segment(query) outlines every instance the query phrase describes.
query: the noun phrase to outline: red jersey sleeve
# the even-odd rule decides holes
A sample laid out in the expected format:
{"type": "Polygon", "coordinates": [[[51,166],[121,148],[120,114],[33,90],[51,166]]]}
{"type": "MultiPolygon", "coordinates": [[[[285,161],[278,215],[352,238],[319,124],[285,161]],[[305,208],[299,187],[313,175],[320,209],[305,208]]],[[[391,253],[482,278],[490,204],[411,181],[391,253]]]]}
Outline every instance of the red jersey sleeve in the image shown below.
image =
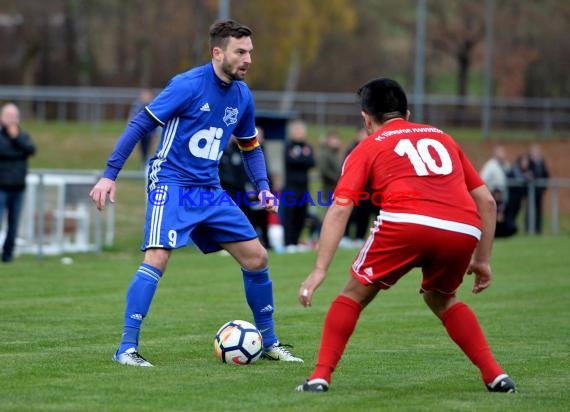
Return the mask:
{"type": "Polygon", "coordinates": [[[470,191],[485,184],[474,167],[462,150],[458,147],[459,157],[463,168],[466,186],[469,192],[470,191]]]}

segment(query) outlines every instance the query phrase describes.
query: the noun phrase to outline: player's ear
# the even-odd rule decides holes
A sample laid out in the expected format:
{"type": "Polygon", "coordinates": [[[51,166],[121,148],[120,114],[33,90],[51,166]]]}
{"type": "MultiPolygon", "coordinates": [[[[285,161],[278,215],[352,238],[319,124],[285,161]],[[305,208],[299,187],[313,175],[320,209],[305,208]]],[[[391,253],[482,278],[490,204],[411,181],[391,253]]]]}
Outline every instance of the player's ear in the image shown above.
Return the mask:
{"type": "Polygon", "coordinates": [[[212,53],[212,58],[215,60],[221,60],[223,57],[223,50],[219,47],[213,47],[212,50],[211,55],[212,53]]]}
{"type": "Polygon", "coordinates": [[[364,124],[364,128],[366,129],[369,134],[371,134],[371,132],[369,131],[373,130],[372,120],[371,116],[366,113],[363,111],[361,111],[361,115],[363,119],[364,124]]]}
{"type": "Polygon", "coordinates": [[[408,121],[410,119],[411,115],[411,114],[410,110],[407,110],[406,113],[405,120],[408,121]]]}

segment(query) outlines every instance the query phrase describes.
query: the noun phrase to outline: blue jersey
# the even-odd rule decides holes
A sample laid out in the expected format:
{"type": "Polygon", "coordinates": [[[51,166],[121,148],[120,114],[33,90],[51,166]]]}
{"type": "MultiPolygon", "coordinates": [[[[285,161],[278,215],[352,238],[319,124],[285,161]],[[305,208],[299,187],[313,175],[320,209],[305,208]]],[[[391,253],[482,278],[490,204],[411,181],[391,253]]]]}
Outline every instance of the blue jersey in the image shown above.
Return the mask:
{"type": "Polygon", "coordinates": [[[153,190],[158,184],[173,184],[179,186],[207,186],[220,187],[218,170],[219,160],[232,134],[239,139],[254,138],[256,134],[253,97],[247,85],[241,81],[224,82],[215,74],[212,62],[175,76],[166,87],[146,108],[147,113],[163,127],[162,136],[155,155],[150,161],[149,174],[149,189],[153,190]]]}

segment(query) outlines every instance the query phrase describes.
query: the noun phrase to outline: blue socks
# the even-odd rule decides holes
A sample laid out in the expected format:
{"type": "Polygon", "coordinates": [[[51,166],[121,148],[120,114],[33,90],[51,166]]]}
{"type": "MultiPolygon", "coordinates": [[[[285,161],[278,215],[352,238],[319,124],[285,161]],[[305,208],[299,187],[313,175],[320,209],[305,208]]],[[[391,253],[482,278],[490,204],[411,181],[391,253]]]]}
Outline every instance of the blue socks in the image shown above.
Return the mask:
{"type": "Polygon", "coordinates": [[[121,353],[132,347],[137,349],[141,325],[144,318],[147,314],[157,287],[159,281],[162,275],[162,272],[150,265],[143,263],[138,269],[134,276],[126,295],[126,307],[124,321],[124,327],[122,339],[117,353],[121,353]]]}
{"type": "MultiPolygon", "coordinates": [[[[150,265],[143,263],[136,272],[127,292],[123,334],[118,353],[122,353],[131,347],[137,349],[140,331],[143,319],[147,315],[159,281],[162,276],[162,272],[150,265]]],[[[277,342],[273,318],[274,306],[273,300],[272,283],[269,277],[268,267],[256,272],[248,271],[242,268],[243,277],[246,299],[252,312],[255,324],[262,335],[264,347],[269,347],[277,342]]]]}
{"type": "Polygon", "coordinates": [[[273,318],[274,306],[273,300],[272,283],[269,277],[269,272],[267,267],[259,271],[255,272],[242,269],[246,298],[252,312],[256,327],[261,332],[263,340],[263,346],[266,348],[271,346],[277,342],[273,318]]]}

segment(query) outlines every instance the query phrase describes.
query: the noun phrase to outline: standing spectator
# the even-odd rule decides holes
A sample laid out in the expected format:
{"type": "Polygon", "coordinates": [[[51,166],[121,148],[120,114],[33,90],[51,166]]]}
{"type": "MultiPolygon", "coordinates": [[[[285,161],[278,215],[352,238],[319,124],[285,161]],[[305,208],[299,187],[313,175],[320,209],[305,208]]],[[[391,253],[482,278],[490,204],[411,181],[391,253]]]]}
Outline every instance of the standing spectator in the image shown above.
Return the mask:
{"type": "Polygon", "coordinates": [[[320,147],[318,166],[320,173],[322,184],[322,191],[321,195],[324,202],[328,202],[331,197],[341,173],[342,164],[339,155],[342,143],[336,131],[329,131],[326,135],[324,140],[320,147]]]}
{"type": "Polygon", "coordinates": [[[518,215],[523,204],[527,198],[529,182],[533,179],[533,173],[530,167],[530,159],[529,155],[525,153],[517,158],[512,168],[512,176],[514,181],[514,185],[510,187],[509,194],[509,198],[507,214],[508,216],[507,220],[511,222],[516,222],[518,215]]]}
{"type": "Polygon", "coordinates": [[[2,262],[9,262],[13,260],[14,249],[23,202],[26,183],[27,167],[27,158],[35,153],[35,147],[29,135],[20,128],[20,113],[18,107],[12,103],[6,103],[0,110],[0,225],[1,228],[5,209],[7,213],[7,226],[6,235],[3,247],[2,262]]]}
{"type": "MultiPolygon", "coordinates": [[[[544,159],[540,146],[537,143],[530,146],[529,155],[529,167],[532,173],[533,179],[549,179],[549,172],[544,159]]],[[[536,182],[537,184],[533,186],[534,188],[534,227],[535,233],[541,234],[542,230],[543,210],[543,196],[546,190],[546,185],[540,182],[536,182]]],[[[530,217],[528,213],[529,204],[527,207],[527,216],[526,220],[527,230],[528,231],[530,224],[530,217]]]]}
{"type": "Polygon", "coordinates": [[[505,148],[501,145],[496,145],[493,150],[493,156],[483,166],[480,172],[481,177],[492,194],[497,190],[501,192],[503,202],[508,203],[508,186],[507,181],[510,171],[510,167],[507,161],[505,148]]]}
{"type": "Polygon", "coordinates": [[[306,142],[307,134],[307,128],[305,123],[300,120],[291,122],[289,136],[290,140],[287,145],[285,151],[285,170],[286,176],[285,181],[284,192],[287,192],[291,205],[284,206],[284,216],[285,246],[288,251],[296,250],[302,230],[304,226],[307,215],[307,202],[302,202],[302,198],[309,189],[309,170],[315,166],[315,162],[313,152],[313,148],[306,142]]]}
{"type": "Polygon", "coordinates": [[[509,192],[508,179],[511,175],[511,168],[506,157],[506,151],[503,145],[496,145],[493,150],[493,155],[483,166],[480,172],[480,176],[493,196],[497,205],[497,222],[495,234],[496,237],[507,237],[511,236],[517,232],[516,222],[512,219],[508,212],[509,192]]]}
{"type": "MultiPolygon", "coordinates": [[[[157,133],[157,127],[140,138],[139,146],[141,157],[141,162],[143,171],[146,171],[150,158],[152,142],[157,133]]],[[[150,89],[145,88],[140,91],[138,99],[134,102],[129,116],[129,120],[133,119],[133,118],[151,102],[154,96],[150,89]]]]}

